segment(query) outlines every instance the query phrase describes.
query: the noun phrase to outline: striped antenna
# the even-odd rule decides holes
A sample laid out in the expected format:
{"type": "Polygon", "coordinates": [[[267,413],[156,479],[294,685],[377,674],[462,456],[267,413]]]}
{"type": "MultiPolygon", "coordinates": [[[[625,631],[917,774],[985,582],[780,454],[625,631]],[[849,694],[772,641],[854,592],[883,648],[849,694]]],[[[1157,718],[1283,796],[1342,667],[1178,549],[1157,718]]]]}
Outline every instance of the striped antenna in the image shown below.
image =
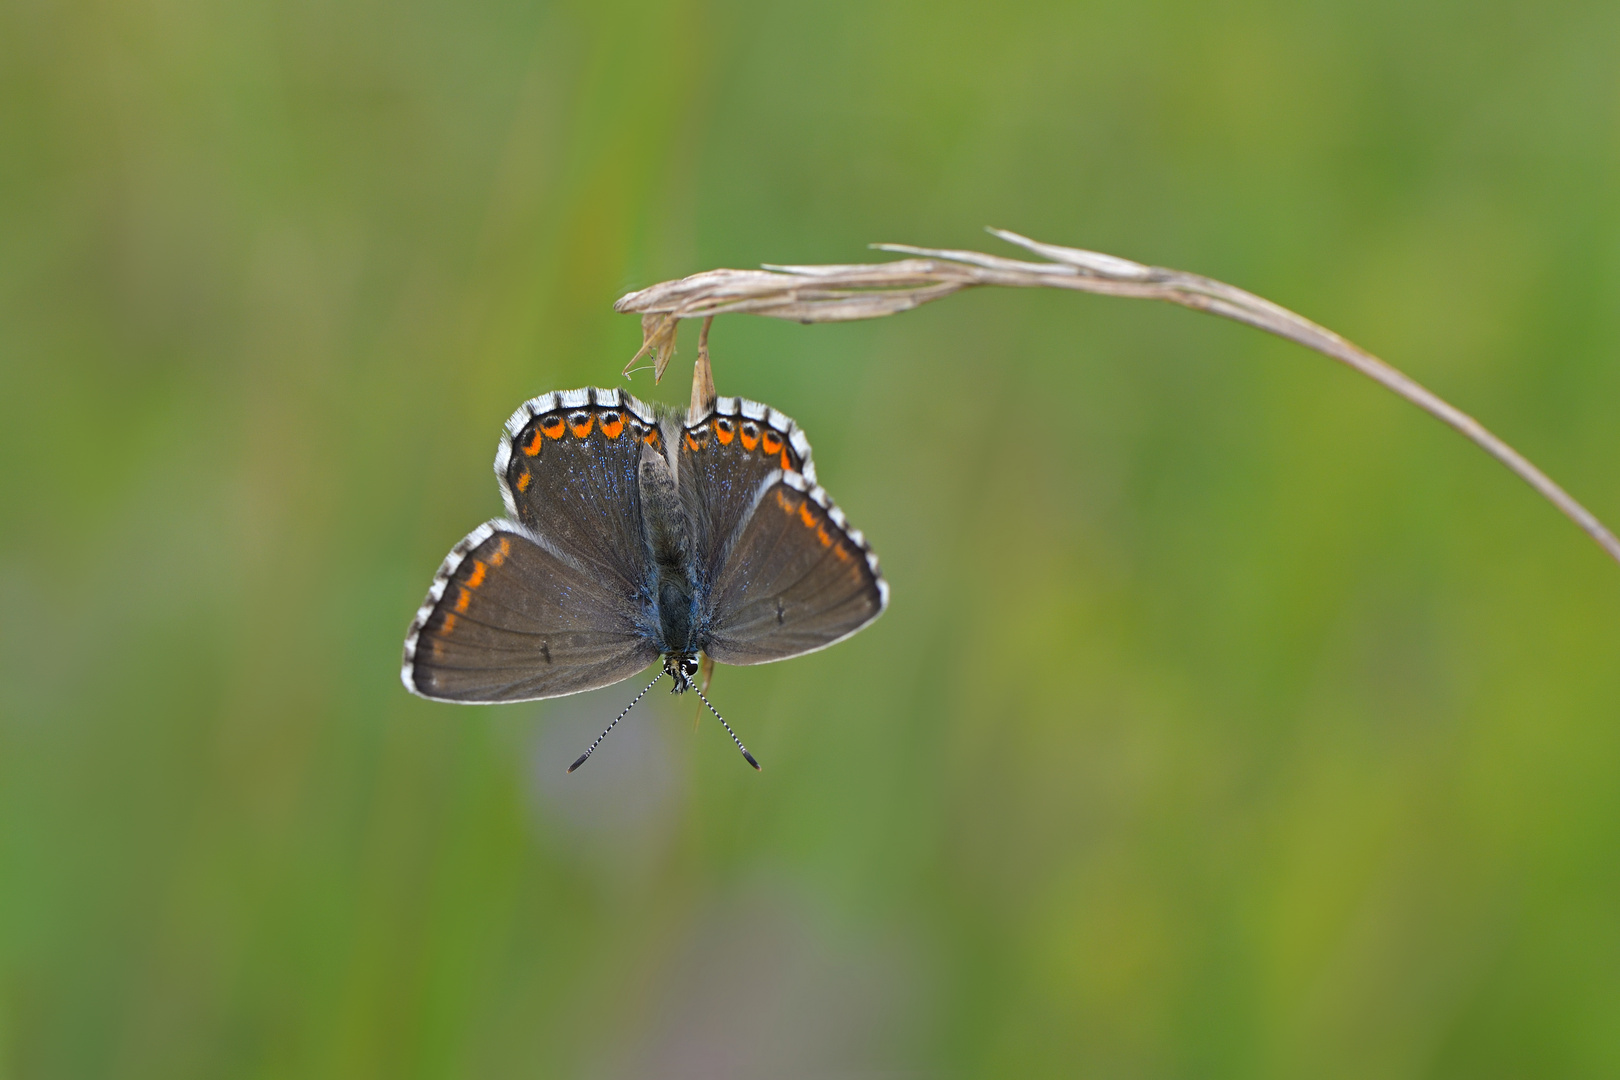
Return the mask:
{"type": "Polygon", "coordinates": [[[741,742],[729,725],[708,700],[701,690],[694,686],[694,690],[702,701],[722,724],[735,743],[745,759],[757,771],[761,771],[761,766],[741,742]]]}
{"type": "Polygon", "coordinates": [[[566,771],[571,774],[583,764],[613,729],[641,699],[663,676],[664,672],[660,671],[658,675],[647,685],[597,738],[586,752],[579,757],[566,771]]]}

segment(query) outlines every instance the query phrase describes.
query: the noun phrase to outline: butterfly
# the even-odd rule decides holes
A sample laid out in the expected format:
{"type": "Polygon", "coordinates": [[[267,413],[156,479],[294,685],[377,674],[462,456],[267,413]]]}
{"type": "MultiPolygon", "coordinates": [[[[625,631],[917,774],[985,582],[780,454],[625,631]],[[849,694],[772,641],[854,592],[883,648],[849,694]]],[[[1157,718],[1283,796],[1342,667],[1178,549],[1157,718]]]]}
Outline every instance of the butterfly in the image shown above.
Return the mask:
{"type": "MultiPolygon", "coordinates": [[[[752,665],[787,659],[831,646],[867,626],[886,609],[889,592],[876,556],[817,482],[809,442],[793,419],[748,399],[720,397],[702,414],[667,406],[650,406],[616,389],[586,388],[541,395],[525,403],[508,420],[493,463],[507,514],[474,528],[444,559],[405,639],[401,676],[408,691],[437,701],[495,703],[551,698],[608,686],[630,677],[662,657],[662,669],[630,706],[667,674],[677,694],[694,688],[701,655],[723,664],[752,665]]],[[[577,768],[601,743],[600,737],[572,767],[577,768]]],[[[725,725],[751,765],[759,765],[725,725]]]]}

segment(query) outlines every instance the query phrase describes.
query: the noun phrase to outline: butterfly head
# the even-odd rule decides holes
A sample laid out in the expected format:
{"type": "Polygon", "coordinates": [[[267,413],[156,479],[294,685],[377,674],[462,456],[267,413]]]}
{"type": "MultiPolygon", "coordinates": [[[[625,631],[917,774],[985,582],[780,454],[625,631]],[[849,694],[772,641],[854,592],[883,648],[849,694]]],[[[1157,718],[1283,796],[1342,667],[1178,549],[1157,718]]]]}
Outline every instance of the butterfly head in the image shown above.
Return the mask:
{"type": "Polygon", "coordinates": [[[694,654],[667,654],[664,659],[663,670],[673,679],[672,693],[680,694],[693,687],[695,677],[699,670],[699,660],[694,654]]]}

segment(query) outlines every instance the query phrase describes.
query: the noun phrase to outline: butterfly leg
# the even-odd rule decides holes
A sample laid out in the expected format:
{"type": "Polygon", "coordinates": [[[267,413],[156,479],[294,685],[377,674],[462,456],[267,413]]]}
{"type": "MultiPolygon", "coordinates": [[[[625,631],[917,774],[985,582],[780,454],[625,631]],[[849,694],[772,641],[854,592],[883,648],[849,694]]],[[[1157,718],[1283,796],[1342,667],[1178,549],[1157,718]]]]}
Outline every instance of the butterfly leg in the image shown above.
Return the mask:
{"type": "MultiPolygon", "coordinates": [[[[715,663],[712,657],[705,654],[701,656],[700,671],[701,679],[699,690],[706,693],[712,680],[715,663]]],[[[701,721],[702,708],[700,703],[694,710],[694,731],[696,731],[701,721]]]]}
{"type": "Polygon", "coordinates": [[[713,316],[704,319],[700,332],[697,357],[694,367],[690,405],[688,416],[694,419],[705,415],[713,409],[717,398],[708,348],[708,339],[713,316]]]}

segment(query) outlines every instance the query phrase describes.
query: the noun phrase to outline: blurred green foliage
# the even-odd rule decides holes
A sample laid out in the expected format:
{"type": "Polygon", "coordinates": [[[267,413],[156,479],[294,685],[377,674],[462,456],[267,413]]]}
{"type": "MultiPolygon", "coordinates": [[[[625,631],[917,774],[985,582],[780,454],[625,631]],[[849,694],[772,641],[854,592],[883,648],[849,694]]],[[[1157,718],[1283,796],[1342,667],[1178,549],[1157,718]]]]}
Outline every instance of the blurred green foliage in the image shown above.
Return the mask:
{"type": "MultiPolygon", "coordinates": [[[[990,248],[982,224],[1218,276],[1282,302],[1360,342],[1482,418],[1613,524],[1620,516],[1620,12],[1613,2],[1231,3],[564,3],[260,0],[11,1],[0,10],[0,1077],[1516,1077],[1620,1074],[1620,567],[1487,457],[1412,408],[1302,349],[1175,309],[1068,295],[976,292],[884,322],[812,328],[734,317],[714,329],[718,385],[793,414],[813,437],[822,479],[881,554],[895,599],[884,620],[836,649],[784,665],[719,671],[712,696],[766,766],[756,776],[688,698],[635,713],[576,777],[561,771],[636,686],[540,705],[464,710],[407,697],[396,677],[401,637],[444,550],[500,505],[489,465],[503,418],[535,392],[615,381],[639,330],[608,307],[625,290],[718,265],[861,260],[869,240],[990,248]]],[[[685,400],[681,359],[663,386],[637,394],[685,400]]]]}

